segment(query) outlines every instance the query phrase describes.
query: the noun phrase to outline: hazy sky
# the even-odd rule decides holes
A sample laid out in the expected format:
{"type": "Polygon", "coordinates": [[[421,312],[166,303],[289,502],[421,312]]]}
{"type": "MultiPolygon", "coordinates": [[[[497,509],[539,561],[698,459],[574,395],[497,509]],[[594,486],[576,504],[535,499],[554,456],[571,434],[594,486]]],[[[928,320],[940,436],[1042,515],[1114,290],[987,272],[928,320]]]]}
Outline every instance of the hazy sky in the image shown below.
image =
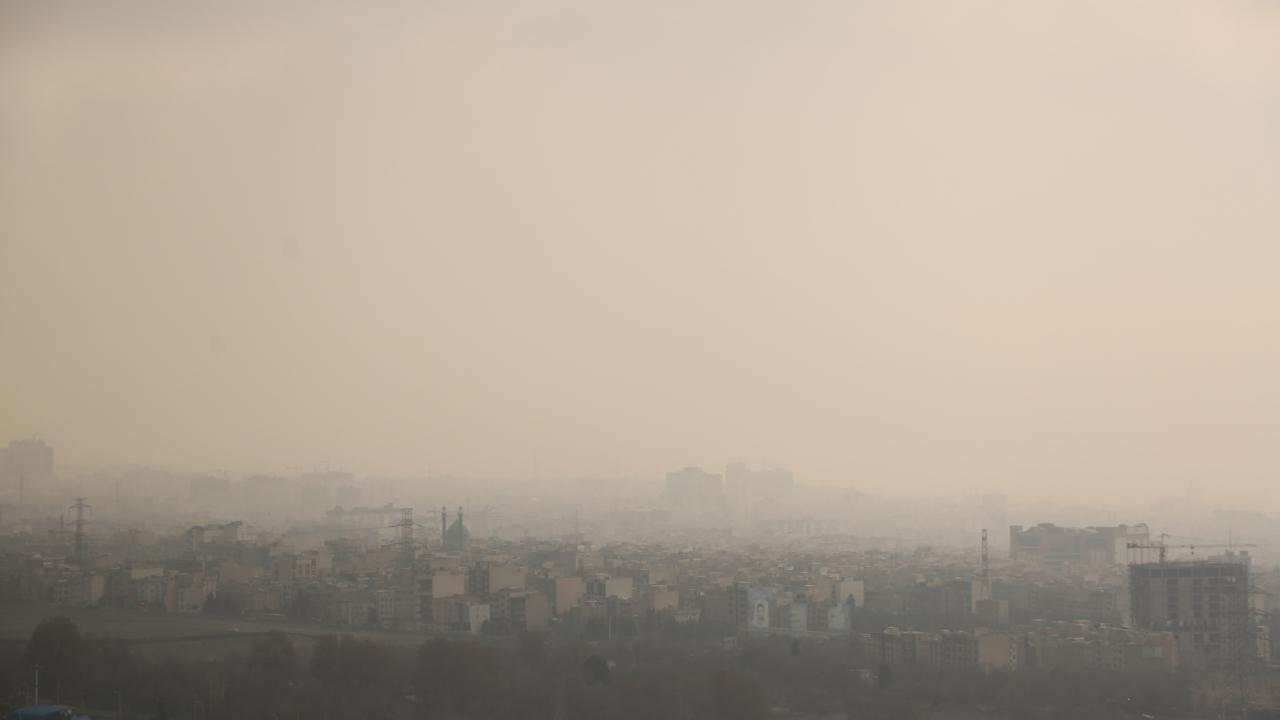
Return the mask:
{"type": "Polygon", "coordinates": [[[906,493],[987,487],[1040,496],[1182,494],[1191,487],[1243,496],[1280,480],[1280,4],[1272,2],[693,1],[282,3],[68,2],[8,0],[0,4],[0,440],[41,434],[68,464],[148,462],[186,469],[274,470],[330,462],[357,471],[649,475],[686,463],[762,462],[790,465],[800,480],[906,493]]]}

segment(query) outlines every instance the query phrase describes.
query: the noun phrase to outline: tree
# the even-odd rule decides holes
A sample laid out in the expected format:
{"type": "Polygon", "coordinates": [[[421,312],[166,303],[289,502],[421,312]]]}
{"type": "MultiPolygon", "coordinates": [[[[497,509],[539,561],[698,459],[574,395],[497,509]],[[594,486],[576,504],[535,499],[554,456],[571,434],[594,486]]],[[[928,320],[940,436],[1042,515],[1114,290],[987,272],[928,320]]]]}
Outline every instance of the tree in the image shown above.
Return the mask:
{"type": "Polygon", "coordinates": [[[246,672],[243,686],[232,702],[241,704],[243,709],[252,708],[265,714],[288,712],[293,708],[297,670],[297,658],[292,642],[282,633],[273,631],[263,636],[254,638],[244,668],[246,672]]]}
{"type": "Polygon", "coordinates": [[[269,684],[283,684],[288,682],[296,672],[297,663],[296,654],[292,643],[286,635],[275,630],[266,635],[254,639],[248,660],[249,671],[269,684]]]}
{"type": "Polygon", "coordinates": [[[597,617],[588,619],[583,623],[582,630],[582,636],[587,639],[596,640],[604,640],[608,638],[610,630],[606,619],[597,617]]]}
{"type": "Polygon", "coordinates": [[[536,632],[525,632],[520,635],[517,648],[517,656],[528,666],[536,668],[543,664],[546,659],[546,649],[543,634],[536,632]]]}
{"type": "Polygon", "coordinates": [[[333,689],[341,682],[342,678],[339,661],[339,645],[338,638],[331,634],[323,637],[317,644],[313,651],[310,663],[310,671],[313,677],[326,689],[333,689]]]}
{"type": "Polygon", "coordinates": [[[59,688],[67,690],[78,686],[84,663],[84,650],[78,626],[66,616],[43,619],[33,631],[26,646],[25,661],[28,666],[39,666],[42,686],[48,688],[59,688]]]}
{"type": "Polygon", "coordinates": [[[125,642],[116,638],[87,634],[82,637],[81,644],[83,661],[82,672],[82,680],[79,684],[80,696],[85,703],[102,702],[114,706],[115,702],[115,692],[122,689],[122,681],[136,660],[125,642]]]}
{"type": "Polygon", "coordinates": [[[418,650],[418,665],[414,683],[422,713],[427,718],[471,717],[481,715],[476,709],[494,694],[498,684],[497,658],[490,648],[470,643],[455,643],[442,638],[437,638],[424,643],[418,650]]]}
{"type": "Polygon", "coordinates": [[[583,677],[585,682],[589,685],[609,685],[613,676],[609,666],[608,661],[599,655],[591,655],[583,662],[583,677]]]}
{"type": "Polygon", "coordinates": [[[663,720],[677,715],[677,708],[671,706],[668,690],[672,689],[650,677],[639,680],[625,676],[620,680],[618,694],[622,720],[663,720]]]}
{"type": "Polygon", "coordinates": [[[591,685],[580,679],[575,679],[566,684],[563,693],[563,717],[567,720],[615,720],[619,714],[617,698],[612,688],[602,685],[591,685]]]}
{"type": "Polygon", "coordinates": [[[368,711],[374,708],[383,707],[394,694],[395,674],[390,654],[385,647],[371,640],[364,640],[345,635],[340,637],[329,635],[321,639],[314,648],[310,663],[310,673],[319,684],[324,701],[323,711],[332,717],[345,717],[351,715],[348,708],[361,707],[368,711]]]}
{"type": "Polygon", "coordinates": [[[771,715],[771,710],[758,684],[746,676],[726,671],[719,671],[712,678],[711,683],[714,717],[726,720],[767,720],[771,715]]]}

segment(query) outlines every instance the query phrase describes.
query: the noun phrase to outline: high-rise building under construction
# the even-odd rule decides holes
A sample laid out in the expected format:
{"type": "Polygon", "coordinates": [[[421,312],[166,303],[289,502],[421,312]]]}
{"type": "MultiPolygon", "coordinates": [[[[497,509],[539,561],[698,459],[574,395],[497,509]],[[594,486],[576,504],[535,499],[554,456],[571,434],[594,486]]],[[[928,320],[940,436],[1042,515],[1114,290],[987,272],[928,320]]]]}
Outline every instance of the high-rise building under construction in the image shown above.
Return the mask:
{"type": "Polygon", "coordinates": [[[1250,608],[1250,570],[1248,553],[1229,553],[1211,560],[1142,563],[1130,565],[1131,610],[1134,625],[1143,629],[1173,632],[1176,637],[1180,664],[1198,668],[1240,666],[1257,658],[1257,632],[1250,608]]]}

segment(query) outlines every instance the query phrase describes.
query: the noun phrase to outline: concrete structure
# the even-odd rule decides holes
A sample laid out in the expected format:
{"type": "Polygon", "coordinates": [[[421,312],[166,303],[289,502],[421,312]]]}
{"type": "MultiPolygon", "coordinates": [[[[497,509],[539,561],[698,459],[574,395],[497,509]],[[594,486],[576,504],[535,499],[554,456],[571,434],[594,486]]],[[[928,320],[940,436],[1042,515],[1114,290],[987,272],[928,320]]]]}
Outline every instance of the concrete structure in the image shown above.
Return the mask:
{"type": "Polygon", "coordinates": [[[786,606],[785,611],[785,627],[793,631],[802,632],[809,630],[809,607],[807,603],[801,602],[793,602],[786,606]]]}
{"type": "Polygon", "coordinates": [[[843,603],[852,598],[854,606],[860,608],[864,606],[865,602],[865,581],[858,579],[845,578],[834,584],[831,595],[831,599],[838,603],[843,603]]]}
{"type": "Polygon", "coordinates": [[[379,624],[389,627],[394,621],[396,616],[395,609],[395,593],[393,589],[380,589],[375,592],[376,613],[379,624]]]}
{"type": "Polygon", "coordinates": [[[477,602],[466,605],[466,620],[467,628],[471,634],[478,634],[482,631],[484,624],[490,620],[491,616],[491,608],[490,604],[481,602],[477,602]]]}
{"type": "Polygon", "coordinates": [[[493,612],[495,616],[505,618],[509,623],[512,630],[521,631],[534,631],[544,629],[550,620],[551,613],[549,600],[544,594],[534,591],[522,591],[504,590],[495,595],[493,612]]]}
{"type": "Polygon", "coordinates": [[[334,502],[337,507],[354,507],[359,505],[362,495],[362,490],[359,486],[349,485],[339,485],[334,492],[334,502]]]}
{"type": "Polygon", "coordinates": [[[985,626],[1000,627],[1007,626],[1010,622],[1010,616],[1009,601],[1000,599],[988,598],[976,602],[976,611],[978,623],[985,626]]]}
{"type": "Polygon", "coordinates": [[[202,612],[206,601],[216,595],[218,586],[216,577],[200,573],[182,573],[175,577],[174,612],[194,614],[202,612]]]}
{"type": "Polygon", "coordinates": [[[192,527],[187,532],[188,540],[192,550],[199,551],[203,546],[212,544],[235,545],[241,541],[242,522],[236,521],[223,524],[212,524],[192,527]]]}
{"type": "Polygon", "coordinates": [[[666,502],[673,508],[693,510],[704,510],[722,508],[724,501],[724,496],[721,475],[708,473],[697,467],[690,466],[666,475],[665,490],[666,502]]]}
{"type": "Polygon", "coordinates": [[[826,628],[829,633],[846,633],[852,631],[853,614],[855,606],[849,603],[838,603],[830,605],[827,609],[827,613],[826,628]]]}
{"type": "Polygon", "coordinates": [[[989,598],[990,589],[983,580],[966,578],[949,580],[940,589],[938,597],[938,610],[942,616],[952,618],[969,618],[976,614],[980,602],[989,598]]]}
{"type": "Polygon", "coordinates": [[[27,491],[31,490],[34,486],[51,484],[55,479],[53,449],[40,439],[11,441],[4,449],[0,450],[0,476],[12,481],[22,478],[25,482],[27,491]]]}
{"type": "Polygon", "coordinates": [[[431,590],[433,597],[439,598],[466,595],[466,575],[460,571],[450,570],[437,570],[432,573],[432,586],[431,590]]]}
{"type": "Polygon", "coordinates": [[[201,505],[225,504],[231,500],[231,484],[229,478],[222,476],[198,476],[189,479],[189,497],[192,502],[201,505]]]}
{"type": "Polygon", "coordinates": [[[604,597],[609,598],[616,598],[628,600],[633,599],[634,585],[633,577],[608,577],[604,584],[604,597]]]}
{"type": "Polygon", "coordinates": [[[945,630],[940,633],[939,644],[939,662],[943,667],[960,668],[970,668],[978,666],[978,641],[971,632],[945,630]]]}
{"type": "Polygon", "coordinates": [[[889,627],[874,636],[878,648],[881,664],[891,666],[912,666],[935,667],[941,664],[941,652],[940,637],[931,633],[918,631],[905,631],[895,627],[889,627]]]}
{"type": "Polygon", "coordinates": [[[524,569],[513,565],[490,563],[481,563],[474,566],[471,570],[471,584],[469,590],[472,595],[483,598],[503,590],[523,590],[526,586],[526,573],[524,569]]]}
{"type": "Polygon", "coordinates": [[[1055,622],[1040,625],[1026,632],[1021,648],[1026,653],[1018,658],[1020,665],[1045,670],[1096,671],[1101,670],[1113,672],[1138,671],[1173,672],[1178,668],[1177,640],[1171,632],[1154,632],[1086,622],[1055,622]]]}
{"type": "Polygon", "coordinates": [[[523,590],[526,586],[526,573],[524,569],[513,565],[493,565],[488,567],[488,580],[486,592],[493,593],[502,590],[523,590]]]}
{"type": "Polygon", "coordinates": [[[1251,582],[1248,554],[1241,554],[1210,561],[1185,561],[1135,564],[1130,566],[1130,588],[1133,625],[1146,630],[1171,632],[1176,637],[1178,654],[1185,665],[1197,668],[1233,666],[1256,658],[1256,630],[1249,606],[1251,582]]]}
{"type": "Polygon", "coordinates": [[[766,630],[772,626],[773,603],[775,592],[774,588],[764,587],[749,587],[747,591],[747,599],[748,613],[745,624],[752,630],[766,630]]]}
{"type": "Polygon", "coordinates": [[[326,550],[311,550],[299,553],[288,553],[275,558],[273,570],[273,579],[282,582],[290,582],[298,580],[312,580],[327,576],[332,573],[333,561],[333,554],[326,550]]]}
{"type": "Polygon", "coordinates": [[[1028,528],[1018,525],[1010,526],[1010,556],[1012,560],[1042,571],[1052,573],[1068,573],[1085,570],[1097,570],[1124,563],[1127,557],[1127,544],[1131,542],[1141,544],[1149,543],[1149,530],[1145,524],[1078,528],[1060,527],[1049,522],[1028,528]]]}
{"type": "Polygon", "coordinates": [[[980,630],[975,633],[976,651],[977,655],[976,660],[978,668],[986,671],[995,670],[1010,671],[1019,669],[1019,657],[1017,637],[1006,631],[980,630]]]}
{"type": "Polygon", "coordinates": [[[794,481],[791,471],[783,469],[773,469],[751,470],[743,463],[732,463],[727,466],[725,474],[725,493],[730,502],[743,506],[750,506],[757,503],[776,500],[789,496],[793,489],[794,481]]]}
{"type": "Polygon", "coordinates": [[[575,577],[557,577],[554,581],[554,614],[561,615],[568,613],[570,609],[578,605],[586,593],[586,584],[583,578],[574,576],[575,577]]]}
{"type": "Polygon", "coordinates": [[[649,597],[649,608],[655,612],[673,611],[679,608],[679,591],[668,587],[651,587],[649,597]]]}
{"type": "Polygon", "coordinates": [[[340,506],[330,510],[325,513],[326,524],[349,529],[375,529],[379,530],[395,526],[401,518],[401,509],[390,502],[383,506],[373,507],[354,507],[344,508],[340,506]]]}
{"type": "Polygon", "coordinates": [[[106,577],[98,573],[84,572],[77,572],[64,573],[53,581],[51,589],[52,604],[61,607],[90,607],[98,605],[106,593],[106,577]]]}

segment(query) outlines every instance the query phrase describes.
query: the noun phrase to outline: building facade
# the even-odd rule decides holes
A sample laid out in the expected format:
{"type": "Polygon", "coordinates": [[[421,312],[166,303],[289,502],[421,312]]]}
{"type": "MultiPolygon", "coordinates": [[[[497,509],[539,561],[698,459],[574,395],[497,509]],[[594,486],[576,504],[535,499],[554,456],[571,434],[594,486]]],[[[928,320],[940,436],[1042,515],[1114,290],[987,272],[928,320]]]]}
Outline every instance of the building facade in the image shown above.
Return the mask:
{"type": "Polygon", "coordinates": [[[1171,632],[1176,639],[1178,654],[1184,664],[1196,668],[1232,666],[1255,659],[1257,654],[1255,622],[1250,609],[1250,569],[1247,555],[1234,555],[1220,560],[1163,562],[1130,565],[1130,588],[1133,625],[1146,630],[1171,632]]]}

